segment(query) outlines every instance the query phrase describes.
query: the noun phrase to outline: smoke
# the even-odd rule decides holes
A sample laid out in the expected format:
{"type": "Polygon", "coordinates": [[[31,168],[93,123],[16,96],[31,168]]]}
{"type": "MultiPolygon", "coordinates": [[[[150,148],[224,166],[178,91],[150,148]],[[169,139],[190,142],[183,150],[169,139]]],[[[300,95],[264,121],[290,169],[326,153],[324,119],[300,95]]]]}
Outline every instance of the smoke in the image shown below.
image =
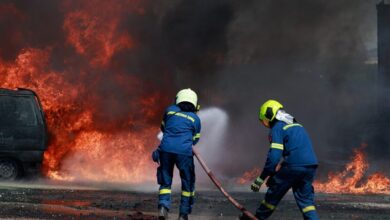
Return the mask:
{"type": "MultiPolygon", "coordinates": [[[[1,80],[5,82],[13,73],[9,67],[17,67],[20,72],[17,78],[38,91],[46,107],[51,106],[46,95],[63,104],[57,108],[47,110],[48,115],[54,118],[50,128],[52,133],[50,153],[58,160],[52,168],[68,167],[75,161],[79,161],[72,168],[84,163],[90,155],[77,151],[85,146],[78,138],[91,139],[84,134],[102,133],[104,138],[99,144],[106,152],[128,139],[139,141],[145,138],[144,150],[137,152],[147,155],[155,146],[156,142],[151,141],[159,126],[164,108],[172,102],[178,89],[190,87],[198,92],[202,106],[216,106],[225,110],[230,119],[223,141],[223,151],[209,146],[218,146],[217,139],[205,138],[201,143],[208,158],[221,176],[236,177],[255,166],[262,167],[268,148],[266,136],[268,131],[259,124],[257,118],[258,106],[271,97],[282,102],[287,112],[295,116],[308,130],[321,163],[321,174],[328,170],[338,169],[349,160],[353,148],[359,146],[364,141],[368,142],[367,150],[375,166],[380,168],[390,152],[385,147],[390,141],[376,138],[381,130],[376,125],[368,126],[368,122],[375,122],[379,96],[383,88],[377,88],[377,70],[375,65],[368,65],[366,61],[371,60],[376,40],[376,13],[374,0],[313,1],[309,0],[292,1],[284,0],[238,1],[182,1],[140,1],[136,0],[114,1],[4,1],[0,3],[0,61],[1,80]],[[45,60],[30,54],[44,54],[45,60]],[[56,91],[48,94],[49,88],[56,91]],[[78,124],[70,129],[70,124],[78,124]],[[21,71],[29,73],[26,77],[21,71]]],[[[133,156],[133,144],[120,154],[133,156]]],[[[202,123],[207,124],[212,120],[206,117],[202,123]]],[[[126,162],[124,166],[130,166],[136,162],[126,162]]],[[[103,164],[96,160],[92,166],[103,164]]],[[[67,170],[75,175],[77,170],[67,170]]],[[[104,155],[105,160],[113,155],[104,155]]],[[[146,166],[143,161],[139,166],[146,166]]]]}
{"type": "MultiPolygon", "coordinates": [[[[312,138],[315,149],[319,156],[322,170],[319,175],[326,175],[327,171],[341,168],[350,158],[353,148],[360,146],[362,142],[369,142],[367,150],[372,155],[385,151],[379,141],[372,141],[372,131],[367,130],[367,124],[376,120],[372,115],[378,112],[378,102],[374,97],[378,97],[376,65],[367,65],[367,60],[376,58],[372,56],[376,40],[375,1],[340,1],[336,2],[322,1],[249,1],[241,4],[224,2],[226,8],[230,8],[232,15],[220,38],[220,58],[206,71],[198,72],[196,67],[189,65],[185,67],[178,66],[179,70],[185,69],[178,83],[199,89],[203,102],[219,105],[228,111],[230,123],[224,156],[225,160],[235,162],[221,167],[216,171],[233,177],[254,166],[262,167],[268,147],[266,135],[268,131],[257,122],[257,109],[266,99],[273,98],[280,100],[285,106],[286,110],[295,116],[308,130],[312,138]],[[207,74],[207,79],[202,74],[207,74]]],[[[381,157],[386,158],[387,153],[374,156],[373,164],[378,163],[381,157]]],[[[203,4],[204,7],[211,8],[216,5],[203,4]]],[[[194,25],[179,25],[191,29],[194,25]]],[[[184,10],[181,6],[176,10],[184,10]]]]}
{"type": "Polygon", "coordinates": [[[370,124],[374,127],[375,115],[378,111],[377,69],[375,65],[368,65],[366,61],[372,59],[371,52],[376,33],[376,1],[298,1],[254,1],[240,8],[229,28],[227,63],[219,72],[221,78],[218,82],[219,93],[228,98],[224,104],[231,118],[230,136],[226,159],[242,166],[229,166],[223,171],[232,175],[238,172],[243,172],[243,168],[262,167],[268,150],[267,131],[257,122],[257,112],[260,105],[269,98],[278,99],[285,107],[286,111],[295,116],[307,129],[311,137],[320,161],[320,176],[327,175],[325,171],[338,169],[350,159],[352,150],[364,142],[369,141],[367,150],[371,155],[381,151],[370,162],[378,165],[379,161],[389,155],[383,144],[371,138],[367,138],[370,124]]]}

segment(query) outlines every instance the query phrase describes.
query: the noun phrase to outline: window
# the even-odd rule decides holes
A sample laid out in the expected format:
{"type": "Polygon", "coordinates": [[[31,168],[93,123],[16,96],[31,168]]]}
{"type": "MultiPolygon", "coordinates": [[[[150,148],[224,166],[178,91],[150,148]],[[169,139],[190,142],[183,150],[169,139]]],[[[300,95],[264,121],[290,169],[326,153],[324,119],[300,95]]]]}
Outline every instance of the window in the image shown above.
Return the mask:
{"type": "Polygon", "coordinates": [[[0,127],[9,126],[37,126],[37,120],[34,105],[34,99],[30,97],[16,96],[0,96],[0,127]]]}

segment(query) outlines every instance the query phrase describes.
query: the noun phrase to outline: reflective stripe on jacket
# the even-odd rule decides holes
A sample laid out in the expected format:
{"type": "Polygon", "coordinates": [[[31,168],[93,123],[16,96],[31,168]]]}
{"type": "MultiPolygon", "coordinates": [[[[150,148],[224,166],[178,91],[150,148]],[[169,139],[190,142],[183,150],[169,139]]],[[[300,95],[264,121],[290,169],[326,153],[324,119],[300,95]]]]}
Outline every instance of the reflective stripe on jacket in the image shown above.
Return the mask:
{"type": "Polygon", "coordinates": [[[262,173],[260,178],[264,180],[267,177],[274,174],[277,165],[283,156],[283,162],[282,166],[304,166],[317,165],[318,161],[314,151],[312,145],[311,141],[306,131],[303,126],[297,123],[290,124],[288,125],[284,122],[280,121],[276,121],[272,127],[270,133],[270,148],[268,152],[267,159],[262,173]]]}
{"type": "Polygon", "coordinates": [[[166,152],[174,153],[192,156],[192,146],[196,144],[200,140],[201,123],[199,117],[193,112],[186,112],[182,111],[177,105],[172,105],[167,108],[164,115],[163,120],[161,124],[161,129],[163,133],[163,137],[160,145],[160,149],[166,152]]]}

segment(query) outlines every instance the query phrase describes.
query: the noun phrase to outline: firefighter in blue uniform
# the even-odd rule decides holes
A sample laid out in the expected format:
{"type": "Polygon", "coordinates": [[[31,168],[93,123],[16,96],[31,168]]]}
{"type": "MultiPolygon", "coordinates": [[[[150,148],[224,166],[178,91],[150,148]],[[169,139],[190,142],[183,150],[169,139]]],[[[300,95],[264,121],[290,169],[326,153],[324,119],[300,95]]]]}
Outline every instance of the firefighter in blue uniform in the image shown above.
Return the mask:
{"type": "Polygon", "coordinates": [[[298,124],[294,118],[283,110],[283,105],[274,100],[269,100],[260,107],[259,118],[262,124],[271,129],[269,137],[270,143],[270,147],[264,168],[261,174],[254,182],[251,186],[252,191],[258,192],[267,177],[269,178],[266,184],[269,187],[266,193],[265,197],[260,206],[256,211],[256,217],[260,219],[266,219],[271,215],[282,198],[291,187],[297,204],[302,214],[304,219],[311,219],[309,220],[319,219],[316,210],[314,203],[314,189],[312,185],[318,162],[309,137],[302,125],[298,124]],[[280,169],[276,172],[276,168],[283,157],[280,169]]]}
{"type": "Polygon", "coordinates": [[[153,160],[161,165],[157,168],[157,181],[160,186],[159,191],[158,215],[160,220],[168,219],[168,213],[171,207],[171,189],[174,165],[176,165],[180,173],[182,185],[181,200],[180,207],[179,220],[186,220],[191,212],[195,194],[195,171],[192,147],[198,142],[200,137],[201,123],[199,118],[196,113],[199,108],[197,95],[192,89],[183,89],[177,93],[174,105],[168,107],[165,112],[161,126],[161,130],[164,134],[159,147],[153,154],[153,160]]]}

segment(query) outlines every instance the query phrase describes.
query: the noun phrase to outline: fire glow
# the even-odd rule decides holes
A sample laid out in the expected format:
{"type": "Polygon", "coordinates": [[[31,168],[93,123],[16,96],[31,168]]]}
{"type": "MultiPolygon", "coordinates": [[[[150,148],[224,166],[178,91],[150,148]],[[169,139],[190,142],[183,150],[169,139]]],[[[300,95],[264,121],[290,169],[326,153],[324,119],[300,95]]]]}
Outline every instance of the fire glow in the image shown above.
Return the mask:
{"type": "MultiPolygon", "coordinates": [[[[369,163],[366,159],[364,149],[367,145],[362,145],[362,147],[354,149],[354,154],[351,162],[350,162],[345,166],[343,171],[339,173],[329,173],[327,182],[323,182],[315,181],[313,185],[316,191],[316,192],[329,193],[358,194],[372,193],[375,194],[390,194],[390,179],[380,172],[376,172],[368,176],[367,175],[367,171],[369,167],[369,163]]],[[[259,175],[261,170],[258,168],[254,168],[251,170],[245,172],[243,176],[237,179],[236,183],[241,184],[247,184],[251,182],[259,175]]]]}
{"type": "Polygon", "coordinates": [[[390,194],[390,179],[383,174],[378,172],[376,172],[366,177],[369,166],[364,150],[366,145],[361,145],[363,146],[354,150],[354,155],[351,162],[347,164],[342,172],[338,173],[329,173],[328,177],[328,181],[322,183],[318,181],[314,183],[315,190],[319,192],[330,193],[351,193],[355,194],[372,193],[377,193],[390,194]]]}
{"type": "MultiPolygon", "coordinates": [[[[154,135],[159,131],[160,115],[155,114],[169,102],[159,87],[135,74],[130,74],[112,60],[117,53],[132,53],[133,48],[143,46],[136,43],[131,33],[119,27],[124,16],[132,13],[140,17],[144,12],[138,1],[132,0],[113,2],[92,0],[75,3],[65,0],[63,6],[64,16],[62,30],[65,36],[60,45],[47,45],[43,47],[25,47],[20,49],[14,60],[4,59],[1,55],[6,52],[0,50],[0,87],[14,89],[19,87],[32,89],[40,96],[46,116],[50,138],[49,149],[45,152],[43,166],[45,175],[52,179],[72,181],[97,181],[138,183],[155,180],[155,165],[151,162],[150,153],[156,147],[157,141],[154,135]],[[64,48],[69,52],[60,55],[63,62],[61,68],[54,67],[53,56],[59,56],[57,47],[64,48]]],[[[5,6],[0,6],[0,11],[8,11],[0,19],[18,18],[22,24],[26,18],[21,11],[10,4],[5,6]]],[[[22,39],[21,30],[12,30],[22,39]]]]}
{"type": "Polygon", "coordinates": [[[241,184],[241,185],[249,183],[259,176],[261,171],[260,168],[259,168],[256,167],[251,170],[244,172],[244,174],[240,177],[237,179],[236,183],[241,184]]]}

